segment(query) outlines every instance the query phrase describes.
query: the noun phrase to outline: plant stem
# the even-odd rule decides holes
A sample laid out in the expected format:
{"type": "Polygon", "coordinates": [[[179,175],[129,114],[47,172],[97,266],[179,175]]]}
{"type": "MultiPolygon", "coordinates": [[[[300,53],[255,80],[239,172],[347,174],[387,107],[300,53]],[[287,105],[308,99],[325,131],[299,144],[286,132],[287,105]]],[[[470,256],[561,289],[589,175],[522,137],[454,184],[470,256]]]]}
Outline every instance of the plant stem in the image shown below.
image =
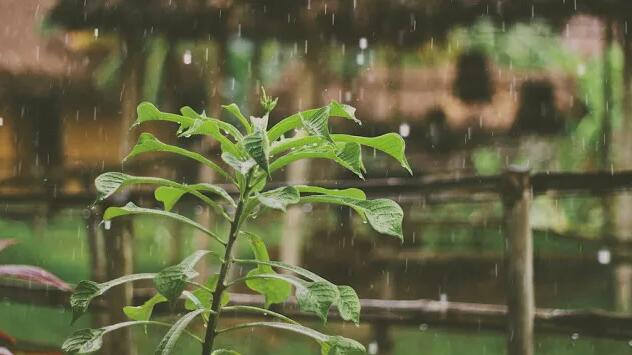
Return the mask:
{"type": "Polygon", "coordinates": [[[229,236],[225,250],[224,259],[222,264],[220,270],[216,287],[213,293],[213,299],[211,308],[212,312],[208,321],[202,351],[202,355],[210,355],[213,348],[214,341],[217,334],[216,329],[219,320],[222,294],[226,288],[225,281],[229,269],[232,262],[232,251],[233,245],[237,238],[245,205],[250,193],[249,184],[252,173],[246,177],[245,190],[238,203],[233,220],[230,227],[229,236]]]}

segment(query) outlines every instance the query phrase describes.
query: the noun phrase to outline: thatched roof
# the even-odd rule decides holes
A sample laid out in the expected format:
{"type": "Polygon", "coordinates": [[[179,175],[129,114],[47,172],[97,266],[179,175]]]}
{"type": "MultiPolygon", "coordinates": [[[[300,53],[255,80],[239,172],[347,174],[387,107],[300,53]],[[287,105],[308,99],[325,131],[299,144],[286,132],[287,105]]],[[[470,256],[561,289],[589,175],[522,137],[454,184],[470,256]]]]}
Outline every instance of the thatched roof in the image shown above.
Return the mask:
{"type": "Polygon", "coordinates": [[[505,25],[520,21],[531,21],[536,18],[542,18],[554,25],[561,25],[570,17],[579,13],[585,13],[622,19],[632,16],[632,2],[627,0],[533,0],[529,1],[515,0],[399,0],[366,0],[362,1],[316,0],[150,0],[61,0],[50,16],[52,21],[68,28],[99,28],[139,34],[154,32],[161,32],[173,37],[204,38],[237,34],[254,39],[274,38],[283,41],[320,40],[326,43],[332,40],[355,43],[359,37],[368,37],[373,43],[381,42],[403,46],[416,46],[429,39],[443,36],[454,26],[474,23],[483,16],[505,25]]]}
{"type": "Polygon", "coordinates": [[[31,87],[44,88],[50,88],[54,81],[59,81],[67,78],[74,77],[85,69],[85,63],[65,50],[64,35],[47,36],[41,26],[50,9],[56,4],[56,0],[2,0],[0,4],[0,47],[0,78],[14,86],[22,84],[27,81],[34,83],[31,87]]]}

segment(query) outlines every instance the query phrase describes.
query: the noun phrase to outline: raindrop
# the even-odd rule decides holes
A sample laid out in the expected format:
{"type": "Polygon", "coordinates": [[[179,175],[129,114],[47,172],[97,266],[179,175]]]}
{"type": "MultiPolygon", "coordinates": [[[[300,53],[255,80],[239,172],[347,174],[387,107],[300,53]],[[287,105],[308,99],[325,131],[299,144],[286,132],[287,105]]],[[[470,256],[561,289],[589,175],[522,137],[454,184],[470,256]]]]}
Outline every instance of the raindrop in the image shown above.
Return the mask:
{"type": "Polygon", "coordinates": [[[576,340],[578,340],[580,336],[579,337],[579,333],[574,333],[572,334],[571,335],[571,339],[575,341],[576,340]]]}
{"type": "Polygon", "coordinates": [[[200,205],[196,205],[195,208],[195,214],[198,215],[202,214],[204,211],[204,207],[200,205]]]}
{"type": "Polygon", "coordinates": [[[611,261],[611,254],[609,250],[605,248],[603,248],[599,250],[597,254],[597,259],[600,264],[605,265],[609,264],[611,261]]]}
{"type": "Polygon", "coordinates": [[[579,63],[577,66],[577,74],[579,77],[583,77],[586,73],[586,65],[583,63],[579,63]]]}
{"type": "Polygon", "coordinates": [[[106,230],[110,230],[111,228],[111,220],[105,220],[104,223],[104,229],[106,230]]]}
{"type": "Polygon", "coordinates": [[[183,55],[183,63],[186,65],[188,65],[192,63],[192,54],[191,50],[186,49],[183,55]]]}
{"type": "Polygon", "coordinates": [[[359,45],[360,49],[364,50],[367,49],[368,45],[368,43],[367,38],[363,37],[359,39],[359,45]]]}
{"type": "Polygon", "coordinates": [[[401,123],[399,129],[399,134],[403,137],[405,138],[409,136],[410,134],[410,125],[407,123],[401,123]]]}
{"type": "Polygon", "coordinates": [[[99,36],[99,29],[97,28],[95,28],[93,34],[95,38],[98,38],[99,36]]]}
{"type": "Polygon", "coordinates": [[[3,117],[0,117],[0,127],[3,126],[3,121],[4,121],[3,117]]]}
{"type": "Polygon", "coordinates": [[[364,53],[358,53],[356,57],[356,61],[357,65],[364,65],[365,61],[365,57],[364,53]]]}
{"type": "Polygon", "coordinates": [[[428,330],[428,326],[429,328],[428,324],[422,323],[424,324],[419,325],[419,329],[420,331],[424,331],[428,330]]]}
{"type": "Polygon", "coordinates": [[[379,349],[378,350],[378,345],[376,341],[372,341],[374,342],[369,343],[368,348],[368,350],[367,348],[369,354],[377,354],[379,349]]]}
{"type": "Polygon", "coordinates": [[[631,339],[628,343],[629,346],[632,347],[632,341],[631,339]]]}

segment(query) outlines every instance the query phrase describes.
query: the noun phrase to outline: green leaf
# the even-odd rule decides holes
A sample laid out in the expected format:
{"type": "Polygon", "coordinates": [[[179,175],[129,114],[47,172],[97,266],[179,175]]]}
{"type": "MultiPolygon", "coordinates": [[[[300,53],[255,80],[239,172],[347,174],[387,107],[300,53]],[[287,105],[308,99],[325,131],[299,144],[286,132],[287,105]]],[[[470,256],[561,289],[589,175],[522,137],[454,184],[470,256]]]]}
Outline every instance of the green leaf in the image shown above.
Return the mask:
{"type": "Polygon", "coordinates": [[[313,329],[300,325],[290,323],[278,322],[253,322],[249,323],[243,323],[236,326],[218,331],[218,333],[223,333],[232,330],[255,327],[265,327],[285,330],[307,336],[313,339],[322,344],[328,340],[329,336],[321,333],[313,329]]]}
{"type": "Polygon", "coordinates": [[[302,195],[306,193],[310,193],[327,195],[345,197],[361,200],[366,200],[366,194],[361,190],[356,188],[340,189],[331,189],[315,186],[301,185],[297,185],[293,187],[295,187],[299,192],[302,195]]]}
{"type": "MultiPolygon", "coordinates": [[[[219,275],[218,274],[214,274],[207,279],[203,286],[193,291],[192,293],[197,299],[200,303],[200,305],[195,304],[190,298],[185,301],[185,309],[190,310],[198,309],[201,304],[202,308],[209,310],[212,304],[213,294],[208,290],[215,291],[219,275]]],[[[220,304],[222,307],[230,302],[230,294],[226,292],[223,292],[220,304]]]]}
{"type": "Polygon", "coordinates": [[[387,199],[374,199],[376,200],[356,201],[355,205],[364,210],[366,218],[373,229],[380,233],[397,237],[403,240],[402,224],[403,218],[403,212],[400,206],[394,201],[387,199]]]}
{"type": "MultiPolygon", "coordinates": [[[[245,259],[234,259],[234,261],[238,263],[247,264],[266,265],[272,267],[276,267],[290,271],[295,273],[308,279],[312,281],[328,281],[312,272],[303,268],[293,265],[277,261],[245,259]]],[[[264,270],[272,270],[266,268],[264,270]]]]}
{"type": "Polygon", "coordinates": [[[365,137],[341,134],[336,134],[332,135],[334,141],[339,142],[351,142],[374,148],[383,152],[389,155],[395,159],[412,175],[412,171],[405,155],[405,141],[399,134],[393,133],[389,133],[375,137],[365,137]]]}
{"type": "MultiPolygon", "coordinates": [[[[127,306],[123,308],[123,311],[128,318],[132,320],[139,321],[146,321],[150,320],[154,308],[157,304],[168,301],[165,297],[159,294],[157,294],[148,300],[143,304],[139,306],[127,306]]],[[[145,334],[147,334],[147,326],[145,326],[145,334]]]]}
{"type": "Polygon", "coordinates": [[[188,276],[180,265],[175,265],[164,268],[154,279],[154,285],[157,291],[165,297],[171,302],[173,302],[179,297],[186,286],[186,281],[192,278],[188,276]]]}
{"type": "Polygon", "coordinates": [[[235,170],[242,175],[246,175],[257,163],[252,159],[241,159],[233,154],[227,152],[223,152],[221,156],[222,160],[235,170]]]}
{"type": "MultiPolygon", "coordinates": [[[[270,141],[274,141],[285,134],[287,132],[301,126],[304,120],[311,120],[311,117],[320,109],[313,109],[300,112],[283,119],[268,131],[268,137],[270,141]]],[[[361,122],[355,118],[355,110],[353,107],[339,103],[333,100],[328,106],[329,108],[329,117],[340,117],[352,120],[359,124],[361,122]]]]}
{"type": "Polygon", "coordinates": [[[178,135],[180,137],[190,137],[193,135],[204,135],[209,136],[220,142],[222,149],[238,156],[242,155],[237,147],[237,146],[220,132],[219,121],[212,119],[195,119],[193,123],[189,128],[178,135]]]}
{"type": "Polygon", "coordinates": [[[170,354],[180,336],[185,330],[189,323],[196,317],[204,311],[203,309],[199,309],[193,311],[186,314],[182,317],[170,328],[161,341],[155,351],[155,355],[165,355],[170,354]]]}
{"type": "MultiPolygon", "coordinates": [[[[405,155],[405,141],[401,136],[395,133],[389,133],[376,137],[367,137],[339,134],[331,134],[330,137],[337,143],[355,143],[379,150],[389,155],[397,160],[408,172],[412,174],[410,166],[405,155]]],[[[290,138],[273,141],[270,155],[274,156],[291,149],[300,149],[303,147],[314,147],[326,142],[325,138],[318,136],[298,136],[290,138]]]]}
{"type": "Polygon", "coordinates": [[[179,131],[187,128],[193,123],[193,119],[191,118],[169,113],[164,113],[159,110],[156,106],[149,102],[143,102],[138,105],[137,110],[138,117],[133,126],[134,127],[146,122],[151,121],[165,121],[177,123],[180,126],[179,131]]]}
{"type": "MultiPolygon", "coordinates": [[[[105,334],[126,327],[136,325],[152,325],[167,326],[171,328],[171,324],[153,321],[127,321],[96,329],[82,329],[75,332],[63,343],[62,350],[67,353],[87,353],[99,350],[102,346],[102,339],[105,334]]],[[[200,343],[202,343],[201,339],[188,331],[184,330],[187,334],[200,343]]]]}
{"type": "Polygon", "coordinates": [[[301,202],[312,203],[329,203],[349,206],[359,213],[362,218],[368,221],[372,228],[376,231],[380,233],[397,237],[403,240],[402,226],[403,216],[403,212],[400,206],[392,200],[387,199],[365,200],[360,200],[349,198],[334,196],[320,195],[302,196],[301,202]]]}
{"type": "Polygon", "coordinates": [[[363,345],[354,340],[338,336],[329,336],[307,327],[295,324],[276,322],[253,322],[236,325],[230,328],[220,330],[219,333],[240,329],[254,327],[266,327],[280,329],[290,331],[299,334],[307,336],[313,339],[321,345],[321,354],[326,355],[346,355],[365,354],[366,351],[363,345]]]}
{"type": "Polygon", "coordinates": [[[337,287],[339,296],[337,299],[336,305],[342,318],[349,321],[353,321],[356,325],[359,324],[359,319],[361,307],[360,306],[359,299],[355,291],[350,286],[336,286],[320,276],[310,271],[300,267],[276,261],[267,261],[247,259],[234,259],[235,262],[242,264],[268,265],[268,266],[281,268],[295,273],[312,281],[330,283],[333,287],[337,287]]]}
{"type": "Polygon", "coordinates": [[[269,146],[268,139],[264,131],[258,130],[243,138],[242,144],[245,150],[248,154],[261,168],[265,172],[269,175],[270,174],[269,163],[269,146]]]}
{"type": "Polygon", "coordinates": [[[336,161],[341,165],[354,173],[362,179],[364,179],[363,174],[366,170],[363,163],[362,159],[361,148],[359,144],[355,143],[346,143],[342,145],[343,146],[338,145],[338,149],[336,155],[336,161]]]}
{"type": "Polygon", "coordinates": [[[66,339],[62,345],[62,350],[67,353],[73,354],[78,353],[90,353],[99,350],[102,346],[103,342],[102,338],[106,330],[100,328],[98,329],[82,329],[75,332],[67,339],[66,339]]]}
{"type": "Polygon", "coordinates": [[[313,114],[309,115],[303,115],[299,112],[299,117],[301,118],[301,122],[306,131],[311,135],[316,136],[320,136],[333,143],[333,141],[329,133],[328,121],[330,114],[331,109],[329,105],[318,109],[313,114]]]}
{"type": "Polygon", "coordinates": [[[192,194],[208,204],[212,206],[217,204],[202,194],[202,192],[208,192],[222,197],[232,205],[236,206],[235,202],[227,192],[222,188],[213,184],[202,183],[190,185],[182,184],[166,179],[153,177],[133,176],[118,172],[107,172],[98,176],[95,180],[95,185],[97,192],[98,200],[106,199],[124,187],[136,184],[148,184],[176,188],[192,194]]]}
{"type": "Polygon", "coordinates": [[[325,281],[313,282],[305,283],[304,287],[296,288],[296,296],[300,310],[308,312],[312,312],[319,316],[326,323],[329,309],[337,300],[339,296],[338,291],[334,285],[325,281]]]}
{"type": "MultiPolygon", "coordinates": [[[[267,279],[259,278],[257,279],[246,280],[246,284],[250,289],[263,295],[265,299],[265,307],[267,308],[272,304],[284,302],[291,294],[291,287],[288,283],[278,279],[267,279]]],[[[262,261],[270,261],[266,246],[261,238],[251,233],[245,233],[249,238],[251,248],[256,259],[262,261]]],[[[267,274],[276,274],[270,265],[259,265],[256,269],[251,270],[248,274],[248,276],[267,274]]]]}
{"type": "Polygon", "coordinates": [[[196,183],[198,184],[186,185],[182,185],[187,189],[191,189],[195,191],[202,192],[207,192],[221,197],[228,202],[233,206],[236,207],[236,203],[233,199],[224,188],[213,184],[205,183],[196,183]]]}
{"type": "Polygon", "coordinates": [[[224,245],[227,244],[214,233],[198,223],[190,219],[178,214],[161,210],[138,207],[134,203],[130,202],[123,207],[110,207],[103,213],[103,219],[107,221],[122,216],[142,214],[143,215],[149,215],[163,217],[179,221],[195,228],[203,232],[224,245]]]}
{"type": "Polygon", "coordinates": [[[236,104],[232,103],[233,104],[226,105],[222,105],[223,108],[229,112],[240,121],[240,122],[244,127],[245,128],[247,133],[252,133],[252,128],[249,123],[245,116],[242,114],[239,108],[236,104]]]}
{"type": "MultiPolygon", "coordinates": [[[[267,308],[272,304],[276,304],[281,303],[287,300],[291,294],[291,286],[282,279],[266,278],[254,278],[246,281],[247,287],[256,292],[263,295],[265,299],[265,307],[267,308]]],[[[249,277],[254,276],[269,275],[271,272],[263,271],[257,268],[250,271],[247,275],[249,277]]]]}
{"type": "Polygon", "coordinates": [[[250,116],[250,120],[255,130],[259,130],[263,132],[265,132],[267,129],[269,117],[267,112],[263,117],[260,117],[250,116]]]}
{"type": "MultiPolygon", "coordinates": [[[[253,269],[247,276],[233,281],[233,283],[240,281],[245,280],[249,288],[253,289],[248,283],[261,280],[268,281],[261,284],[268,286],[271,281],[279,280],[295,287],[298,304],[301,311],[310,312],[314,313],[326,323],[329,308],[338,300],[338,291],[336,286],[327,281],[308,282],[292,275],[287,275],[274,273],[262,273],[257,269],[253,269]]],[[[271,286],[270,290],[275,291],[271,286]]]]}
{"type": "Polygon", "coordinates": [[[274,98],[271,97],[266,94],[265,89],[262,85],[261,90],[262,92],[260,98],[260,103],[263,109],[265,110],[266,114],[272,111],[276,106],[278,101],[278,97],[274,98]]]}
{"type": "Polygon", "coordinates": [[[157,274],[149,273],[144,273],[142,274],[136,274],[128,275],[109,281],[102,283],[97,283],[92,281],[84,280],[79,282],[70,298],[70,303],[73,314],[72,322],[74,323],[87,309],[92,299],[103,294],[111,288],[124,283],[144,279],[153,279],[157,274]]]}
{"type": "Polygon", "coordinates": [[[346,338],[339,336],[329,336],[327,340],[321,343],[321,355],[345,355],[366,354],[366,350],[364,346],[358,342],[352,339],[346,338]]]}
{"type": "Polygon", "coordinates": [[[287,154],[280,157],[270,164],[270,172],[273,172],[295,161],[303,159],[316,158],[327,159],[335,161],[340,165],[353,172],[361,178],[363,178],[364,165],[362,164],[361,149],[357,143],[338,143],[334,146],[328,145],[322,145],[308,146],[292,151],[287,154]]]}
{"type": "Polygon", "coordinates": [[[190,118],[194,120],[198,119],[212,121],[217,125],[220,130],[227,134],[232,136],[236,141],[240,141],[243,137],[243,136],[236,127],[229,123],[219,120],[215,118],[211,118],[207,117],[204,113],[199,114],[194,110],[187,106],[181,107],[181,113],[185,116],[190,118]]]}
{"type": "Polygon", "coordinates": [[[97,192],[97,197],[98,201],[106,199],[122,188],[129,185],[133,184],[134,180],[132,176],[123,173],[115,172],[107,172],[98,176],[95,180],[95,185],[97,192]]]}
{"type": "Polygon", "coordinates": [[[203,257],[212,252],[205,250],[199,250],[186,258],[179,264],[167,267],[157,274],[154,280],[154,286],[158,292],[171,302],[174,302],[182,293],[185,288],[188,281],[196,277],[198,274],[194,269],[195,264],[203,257]]]}
{"type": "Polygon", "coordinates": [[[195,160],[209,167],[228,180],[232,182],[232,178],[216,164],[199,153],[189,151],[189,150],[175,146],[163,143],[150,133],[145,132],[140,135],[137,144],[133,147],[131,152],[124,158],[123,163],[130,159],[144,153],[153,152],[169,152],[195,160]]]}
{"type": "Polygon", "coordinates": [[[215,138],[221,142],[221,143],[228,142],[232,144],[229,140],[220,133],[219,127],[216,121],[208,119],[203,119],[195,118],[193,122],[188,129],[185,130],[178,134],[179,137],[184,137],[188,138],[194,135],[206,135],[215,138]]]}
{"type": "MultiPolygon", "coordinates": [[[[199,184],[186,186],[185,188],[166,186],[161,186],[154,191],[155,199],[163,203],[165,211],[170,211],[177,202],[184,194],[189,193],[196,195],[201,191],[208,191],[222,196],[228,201],[232,201],[231,205],[234,205],[234,200],[228,195],[224,189],[210,184],[201,183],[199,184]]],[[[216,210],[216,212],[230,220],[230,218],[221,207],[215,202],[206,198],[200,198],[216,210]]]]}
{"type": "Polygon", "coordinates": [[[300,198],[299,192],[295,187],[287,186],[283,187],[261,193],[256,194],[256,197],[261,204],[269,208],[281,210],[285,212],[287,205],[291,204],[295,204],[299,202],[300,198]]]}
{"type": "Polygon", "coordinates": [[[172,187],[164,186],[160,186],[154,191],[154,195],[156,200],[163,203],[165,211],[170,211],[176,203],[187,191],[181,189],[172,187]]]}
{"type": "Polygon", "coordinates": [[[329,105],[331,108],[330,115],[334,117],[339,117],[351,120],[360,125],[363,123],[358,119],[355,116],[356,109],[350,105],[342,104],[334,100],[332,100],[329,105]]]}
{"type": "Polygon", "coordinates": [[[349,286],[341,285],[343,286],[338,286],[339,298],[336,304],[342,319],[349,321],[353,321],[358,326],[360,317],[361,307],[358,295],[357,294],[354,289],[349,286]]]}
{"type": "Polygon", "coordinates": [[[302,134],[298,134],[293,137],[289,138],[282,138],[278,140],[271,143],[270,156],[276,156],[288,150],[292,149],[301,148],[307,146],[316,146],[321,143],[327,143],[322,137],[314,136],[307,136],[302,134]]]}
{"type": "Polygon", "coordinates": [[[133,126],[137,126],[145,122],[152,121],[164,121],[173,122],[179,124],[178,132],[181,132],[191,127],[196,119],[208,120],[216,123],[221,130],[231,135],[237,140],[241,140],[243,137],[239,131],[233,126],[228,123],[212,118],[197,114],[194,110],[187,106],[183,107],[181,111],[183,115],[162,112],[151,103],[149,102],[142,102],[137,109],[138,117],[133,126]]]}

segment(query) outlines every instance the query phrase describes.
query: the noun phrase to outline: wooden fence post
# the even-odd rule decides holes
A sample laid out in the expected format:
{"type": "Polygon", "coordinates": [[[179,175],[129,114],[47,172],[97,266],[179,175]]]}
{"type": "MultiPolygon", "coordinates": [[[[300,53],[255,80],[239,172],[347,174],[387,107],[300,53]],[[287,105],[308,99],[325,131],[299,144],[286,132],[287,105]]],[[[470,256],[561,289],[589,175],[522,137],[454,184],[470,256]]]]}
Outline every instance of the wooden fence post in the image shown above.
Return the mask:
{"type": "MultiPolygon", "coordinates": [[[[100,222],[100,218],[102,214],[102,210],[100,204],[86,210],[88,214],[86,219],[87,235],[89,251],[89,259],[91,272],[90,280],[97,282],[102,282],[107,281],[107,272],[105,254],[105,246],[104,235],[101,230],[100,222]]],[[[91,315],[91,326],[94,328],[100,328],[110,324],[110,318],[108,313],[102,312],[93,312],[91,315]]],[[[103,346],[97,354],[112,354],[112,343],[111,339],[104,339],[103,346]]]]}
{"type": "Polygon", "coordinates": [[[100,206],[94,206],[94,207],[87,209],[87,217],[86,222],[90,264],[91,274],[90,279],[96,282],[102,282],[106,281],[106,267],[104,251],[104,243],[103,234],[100,229],[100,217],[102,213],[100,206]]]}
{"type": "MultiPolygon", "coordinates": [[[[302,263],[302,251],[304,235],[303,231],[305,220],[304,213],[300,205],[289,206],[284,216],[282,238],[279,251],[280,255],[280,260],[286,263],[300,266],[302,263]]],[[[319,91],[316,85],[315,74],[313,63],[305,63],[302,83],[297,89],[295,98],[298,99],[298,110],[304,110],[320,103],[319,91]]],[[[286,182],[290,184],[298,184],[305,183],[309,176],[310,166],[306,160],[299,160],[289,165],[286,169],[286,182]]]]}
{"type": "MultiPolygon", "coordinates": [[[[122,36],[124,62],[123,67],[124,71],[121,108],[119,155],[121,161],[129,152],[135,142],[138,133],[129,130],[136,117],[136,107],[140,99],[140,86],[143,66],[142,53],[139,46],[141,38],[137,34],[127,33],[122,36]]],[[[104,241],[107,279],[110,280],[133,273],[133,230],[132,220],[128,217],[121,217],[104,226],[104,241]]],[[[127,321],[128,319],[122,311],[123,307],[132,304],[133,296],[133,285],[129,282],[114,288],[105,295],[111,324],[127,321]]],[[[112,354],[123,355],[136,355],[131,328],[124,328],[114,333],[109,339],[112,354]]],[[[130,200],[127,193],[117,195],[112,201],[113,205],[120,206],[130,200]]]]}
{"type": "Polygon", "coordinates": [[[508,339],[508,355],[532,355],[534,346],[534,315],[533,250],[532,235],[530,224],[529,208],[532,195],[529,170],[510,166],[503,175],[501,189],[504,211],[505,249],[505,262],[507,273],[508,339]]]}
{"type": "MultiPolygon", "coordinates": [[[[130,217],[120,217],[108,224],[104,233],[107,280],[110,280],[133,273],[133,232],[132,221],[130,217]]],[[[123,312],[123,306],[132,305],[133,295],[133,287],[132,283],[126,283],[110,290],[106,295],[110,324],[122,322],[129,320],[123,312]]],[[[109,340],[111,348],[112,354],[123,355],[133,355],[135,352],[133,345],[132,333],[130,327],[119,331],[109,340]]]]}

